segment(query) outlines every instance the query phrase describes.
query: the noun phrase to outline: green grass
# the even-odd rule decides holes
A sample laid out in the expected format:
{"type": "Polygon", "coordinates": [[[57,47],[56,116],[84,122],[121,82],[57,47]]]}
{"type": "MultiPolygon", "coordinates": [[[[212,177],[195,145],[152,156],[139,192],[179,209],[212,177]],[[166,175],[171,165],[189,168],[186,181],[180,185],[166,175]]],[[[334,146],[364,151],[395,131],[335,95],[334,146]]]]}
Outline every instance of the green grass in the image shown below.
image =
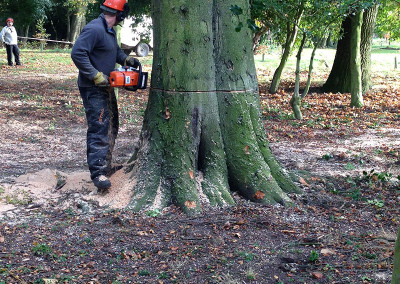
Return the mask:
{"type": "MultiPolygon", "coordinates": [[[[379,39],[374,39],[373,44],[371,57],[372,63],[372,73],[379,73],[382,75],[389,74],[393,75],[393,73],[400,75],[400,42],[392,42],[390,45],[383,40],[379,39]],[[397,55],[398,69],[394,69],[394,60],[397,55]]],[[[271,80],[274,72],[280,63],[281,53],[281,49],[272,49],[269,53],[264,55],[264,63],[262,60],[262,55],[260,54],[255,55],[255,63],[257,68],[269,72],[268,77],[263,79],[267,80],[271,80]]],[[[317,49],[314,62],[314,67],[313,74],[324,73],[329,73],[333,64],[336,52],[336,49],[332,48],[327,48],[323,49],[317,49]]],[[[289,72],[286,74],[295,76],[296,58],[296,50],[294,50],[287,63],[285,68],[284,73],[289,72]]],[[[312,48],[305,48],[302,55],[301,66],[301,71],[308,71],[310,57],[311,57],[312,48]]]]}
{"type": "MultiPolygon", "coordinates": [[[[48,47],[42,51],[38,48],[25,48],[20,46],[22,63],[29,63],[24,67],[30,72],[55,74],[60,73],[60,69],[74,72],[75,68],[70,57],[71,49],[58,47],[52,48],[48,47]],[[41,64],[41,62],[46,62],[46,64],[41,64]]],[[[384,75],[389,74],[400,75],[400,42],[391,42],[390,45],[385,40],[379,39],[374,39],[371,58],[372,62],[372,73],[384,75]],[[398,65],[398,69],[394,69],[395,56],[397,57],[398,65]]],[[[265,75],[259,80],[269,82],[272,78],[273,74],[280,62],[281,53],[281,49],[276,47],[271,47],[269,51],[264,57],[264,61],[262,61],[262,55],[258,54],[254,56],[256,67],[260,70],[264,70],[265,75]]],[[[333,64],[336,48],[326,48],[324,49],[317,49],[314,64],[314,74],[328,74],[333,64]]],[[[296,50],[294,50],[287,63],[284,72],[284,76],[294,76],[296,61],[296,50]]],[[[301,67],[301,71],[308,71],[310,57],[311,57],[312,48],[305,48],[302,55],[301,67]]],[[[151,65],[153,60],[152,52],[150,56],[139,58],[143,65],[151,65]]],[[[8,69],[9,72],[17,72],[12,69],[8,69]]],[[[0,52],[5,53],[5,49],[1,49],[0,52]]],[[[131,56],[136,56],[132,51],[131,56]]],[[[5,63],[0,62],[0,65],[5,63]]],[[[316,80],[315,75],[313,80],[316,80]]]]}

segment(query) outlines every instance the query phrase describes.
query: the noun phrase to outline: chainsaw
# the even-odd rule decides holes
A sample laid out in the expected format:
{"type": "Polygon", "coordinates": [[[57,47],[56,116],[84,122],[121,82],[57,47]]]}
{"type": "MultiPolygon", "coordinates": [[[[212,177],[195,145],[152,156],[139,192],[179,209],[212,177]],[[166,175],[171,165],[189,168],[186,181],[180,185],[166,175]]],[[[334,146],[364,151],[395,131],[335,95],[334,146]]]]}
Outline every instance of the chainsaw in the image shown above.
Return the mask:
{"type": "Polygon", "coordinates": [[[140,63],[138,69],[132,67],[124,66],[116,69],[110,73],[109,81],[112,87],[123,87],[128,90],[132,91],[136,91],[138,89],[146,89],[147,85],[148,76],[148,72],[142,72],[142,67],[140,63]]]}

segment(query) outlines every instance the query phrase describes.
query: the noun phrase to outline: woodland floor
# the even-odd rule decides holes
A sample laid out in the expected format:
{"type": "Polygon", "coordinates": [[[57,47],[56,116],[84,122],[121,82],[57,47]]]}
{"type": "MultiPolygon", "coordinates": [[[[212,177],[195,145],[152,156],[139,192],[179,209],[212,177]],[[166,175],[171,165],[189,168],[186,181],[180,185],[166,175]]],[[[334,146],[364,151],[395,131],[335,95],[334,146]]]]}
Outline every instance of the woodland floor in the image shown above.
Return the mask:
{"type": "MultiPolygon", "coordinates": [[[[24,65],[20,67],[1,67],[0,75],[0,283],[390,283],[395,238],[400,221],[399,206],[400,92],[396,77],[374,76],[375,88],[365,96],[365,107],[358,109],[349,108],[350,95],[320,93],[316,85],[305,99],[303,107],[304,121],[293,120],[288,104],[292,91],[291,80],[284,79],[282,89],[275,95],[267,94],[268,85],[261,84],[260,91],[265,126],[274,154],[304,191],[304,195],[293,195],[294,206],[288,208],[250,203],[233,194],[238,206],[211,210],[200,216],[188,217],[172,206],[160,214],[155,211],[138,214],[122,210],[132,192],[117,182],[127,178],[121,170],[112,177],[113,187],[106,196],[99,196],[89,180],[85,154],[85,117],[76,85],[76,70],[71,63],[46,62],[36,53],[23,53],[24,65]]],[[[132,93],[121,91],[119,96],[120,132],[114,152],[116,163],[122,164],[129,158],[134,144],[138,137],[147,98],[147,91],[132,93]]],[[[58,54],[57,58],[63,57],[68,62],[69,54],[58,54]]]]}

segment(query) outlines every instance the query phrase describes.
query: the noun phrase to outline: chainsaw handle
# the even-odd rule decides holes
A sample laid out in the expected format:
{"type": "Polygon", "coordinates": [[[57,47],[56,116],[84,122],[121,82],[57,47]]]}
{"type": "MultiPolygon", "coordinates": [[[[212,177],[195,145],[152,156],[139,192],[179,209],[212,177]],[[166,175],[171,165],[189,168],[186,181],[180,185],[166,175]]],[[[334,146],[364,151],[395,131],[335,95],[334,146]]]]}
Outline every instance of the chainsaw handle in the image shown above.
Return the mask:
{"type": "MultiPolygon", "coordinates": [[[[138,62],[139,74],[143,73],[142,72],[142,66],[140,62],[138,62]]],[[[126,65],[122,67],[126,70],[124,71],[128,71],[129,68],[133,68],[135,67],[131,67],[126,65]]],[[[136,67],[135,70],[137,70],[136,67]]]]}

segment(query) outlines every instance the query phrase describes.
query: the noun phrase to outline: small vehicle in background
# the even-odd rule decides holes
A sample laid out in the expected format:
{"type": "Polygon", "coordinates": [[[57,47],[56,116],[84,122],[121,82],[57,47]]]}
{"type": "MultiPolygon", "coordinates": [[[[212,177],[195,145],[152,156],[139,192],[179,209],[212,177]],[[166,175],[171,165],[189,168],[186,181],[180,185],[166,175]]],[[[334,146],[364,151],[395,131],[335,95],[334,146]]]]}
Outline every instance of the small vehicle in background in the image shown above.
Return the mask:
{"type": "Polygon", "coordinates": [[[153,44],[152,27],[152,21],[150,17],[145,16],[140,19],[128,18],[125,19],[121,31],[121,47],[128,56],[133,50],[138,57],[143,57],[147,56],[152,48],[153,44]]]}

